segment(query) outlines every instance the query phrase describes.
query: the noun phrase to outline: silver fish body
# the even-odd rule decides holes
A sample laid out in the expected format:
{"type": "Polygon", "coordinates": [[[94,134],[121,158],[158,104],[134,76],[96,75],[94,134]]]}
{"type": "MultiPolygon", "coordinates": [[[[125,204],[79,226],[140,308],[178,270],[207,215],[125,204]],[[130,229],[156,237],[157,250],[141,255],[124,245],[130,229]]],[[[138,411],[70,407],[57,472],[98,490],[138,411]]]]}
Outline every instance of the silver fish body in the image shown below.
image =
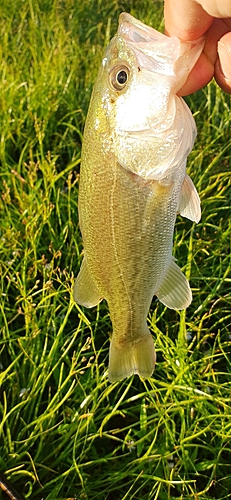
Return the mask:
{"type": "Polygon", "coordinates": [[[196,47],[182,46],[178,39],[170,39],[141,23],[128,14],[121,14],[117,35],[112,40],[105,54],[93,91],[84,133],[79,194],[79,216],[84,245],[84,260],[75,283],[74,294],[76,302],[87,307],[93,307],[103,299],[107,299],[113,328],[109,359],[109,381],[115,381],[137,373],[143,377],[151,376],[155,363],[155,352],[153,340],[147,326],[147,317],[153,295],[157,295],[164,304],[173,309],[187,308],[192,299],[189,284],[172,257],[173,233],[177,211],[192,220],[198,221],[200,217],[200,205],[197,193],[185,170],[187,156],[192,147],[195,136],[195,124],[190,112],[183,100],[175,95],[202,50],[202,41],[196,47]]]}

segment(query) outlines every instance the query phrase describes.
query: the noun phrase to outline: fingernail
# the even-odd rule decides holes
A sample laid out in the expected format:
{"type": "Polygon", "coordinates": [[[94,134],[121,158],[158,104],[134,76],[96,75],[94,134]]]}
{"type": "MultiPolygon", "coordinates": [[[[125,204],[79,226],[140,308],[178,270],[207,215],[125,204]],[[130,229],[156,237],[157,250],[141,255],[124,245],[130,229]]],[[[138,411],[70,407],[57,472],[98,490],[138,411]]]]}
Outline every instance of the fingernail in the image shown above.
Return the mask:
{"type": "Polygon", "coordinates": [[[218,41],[218,52],[219,56],[220,68],[222,72],[225,79],[230,80],[231,80],[231,46],[226,44],[222,41],[218,41]]]}

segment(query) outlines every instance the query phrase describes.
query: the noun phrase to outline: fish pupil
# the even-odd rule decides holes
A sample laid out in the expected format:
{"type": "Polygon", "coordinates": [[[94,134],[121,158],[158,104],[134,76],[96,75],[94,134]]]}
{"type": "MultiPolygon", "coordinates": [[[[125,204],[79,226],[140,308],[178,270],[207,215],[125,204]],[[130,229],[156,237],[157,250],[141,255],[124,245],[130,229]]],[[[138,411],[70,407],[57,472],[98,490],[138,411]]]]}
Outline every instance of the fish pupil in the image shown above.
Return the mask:
{"type": "Polygon", "coordinates": [[[122,70],[118,72],[116,79],[118,83],[118,84],[123,85],[126,83],[127,79],[127,75],[126,71],[122,70]]]}

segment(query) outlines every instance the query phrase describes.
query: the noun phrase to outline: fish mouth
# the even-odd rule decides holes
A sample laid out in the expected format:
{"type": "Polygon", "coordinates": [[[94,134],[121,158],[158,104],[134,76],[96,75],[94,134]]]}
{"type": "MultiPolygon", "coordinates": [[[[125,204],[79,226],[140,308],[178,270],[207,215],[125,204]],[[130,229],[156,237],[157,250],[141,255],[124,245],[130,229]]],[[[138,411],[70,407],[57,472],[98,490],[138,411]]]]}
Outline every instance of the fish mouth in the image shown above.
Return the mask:
{"type": "Polygon", "coordinates": [[[119,22],[118,33],[132,49],[136,56],[137,60],[139,66],[159,74],[168,76],[180,81],[177,86],[182,86],[192,68],[193,68],[203,49],[205,39],[203,37],[191,42],[182,42],[177,36],[169,37],[146,25],[129,14],[122,12],[119,17],[119,22]]]}
{"type": "Polygon", "coordinates": [[[120,34],[122,34],[127,41],[133,41],[136,43],[146,43],[151,41],[155,43],[156,42],[158,43],[159,39],[163,37],[164,40],[166,36],[158,32],[151,27],[146,25],[129,14],[124,12],[119,15],[119,28],[120,34]]]}
{"type": "Polygon", "coordinates": [[[119,23],[118,34],[121,35],[126,42],[133,50],[138,60],[138,64],[142,67],[156,73],[169,76],[175,76],[174,64],[181,54],[182,53],[180,40],[176,37],[172,37],[170,38],[151,27],[146,25],[126,12],[119,15],[119,23]],[[166,51],[166,44],[170,45],[166,51]]]}

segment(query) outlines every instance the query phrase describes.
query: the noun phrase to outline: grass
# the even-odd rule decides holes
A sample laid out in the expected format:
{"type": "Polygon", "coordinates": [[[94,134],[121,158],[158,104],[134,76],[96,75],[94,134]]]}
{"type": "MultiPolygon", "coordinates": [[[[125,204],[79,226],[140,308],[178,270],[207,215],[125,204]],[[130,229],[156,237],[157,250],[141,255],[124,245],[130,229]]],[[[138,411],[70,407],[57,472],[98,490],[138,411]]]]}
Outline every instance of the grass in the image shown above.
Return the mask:
{"type": "Polygon", "coordinates": [[[198,189],[202,204],[202,220],[197,226],[178,216],[174,241],[174,254],[190,280],[194,300],[186,312],[170,311],[154,300],[148,320],[155,341],[158,359],[153,378],[143,381],[136,376],[111,386],[107,379],[110,321],[106,302],[92,310],[83,310],[72,301],[72,287],[82,259],[82,243],[78,223],[78,182],[82,134],[92,87],[104,48],[116,30],[119,13],[124,10],[163,31],[163,4],[159,1],[75,0],[2,0],[0,8],[1,19],[0,134],[0,309],[0,380],[1,388],[0,411],[0,470],[26,498],[37,500],[97,499],[101,500],[160,499],[229,499],[231,495],[231,339],[230,335],[231,315],[230,210],[231,206],[230,119],[230,99],[212,82],[203,90],[187,99],[197,121],[198,137],[188,162],[188,170],[198,189]]]}

